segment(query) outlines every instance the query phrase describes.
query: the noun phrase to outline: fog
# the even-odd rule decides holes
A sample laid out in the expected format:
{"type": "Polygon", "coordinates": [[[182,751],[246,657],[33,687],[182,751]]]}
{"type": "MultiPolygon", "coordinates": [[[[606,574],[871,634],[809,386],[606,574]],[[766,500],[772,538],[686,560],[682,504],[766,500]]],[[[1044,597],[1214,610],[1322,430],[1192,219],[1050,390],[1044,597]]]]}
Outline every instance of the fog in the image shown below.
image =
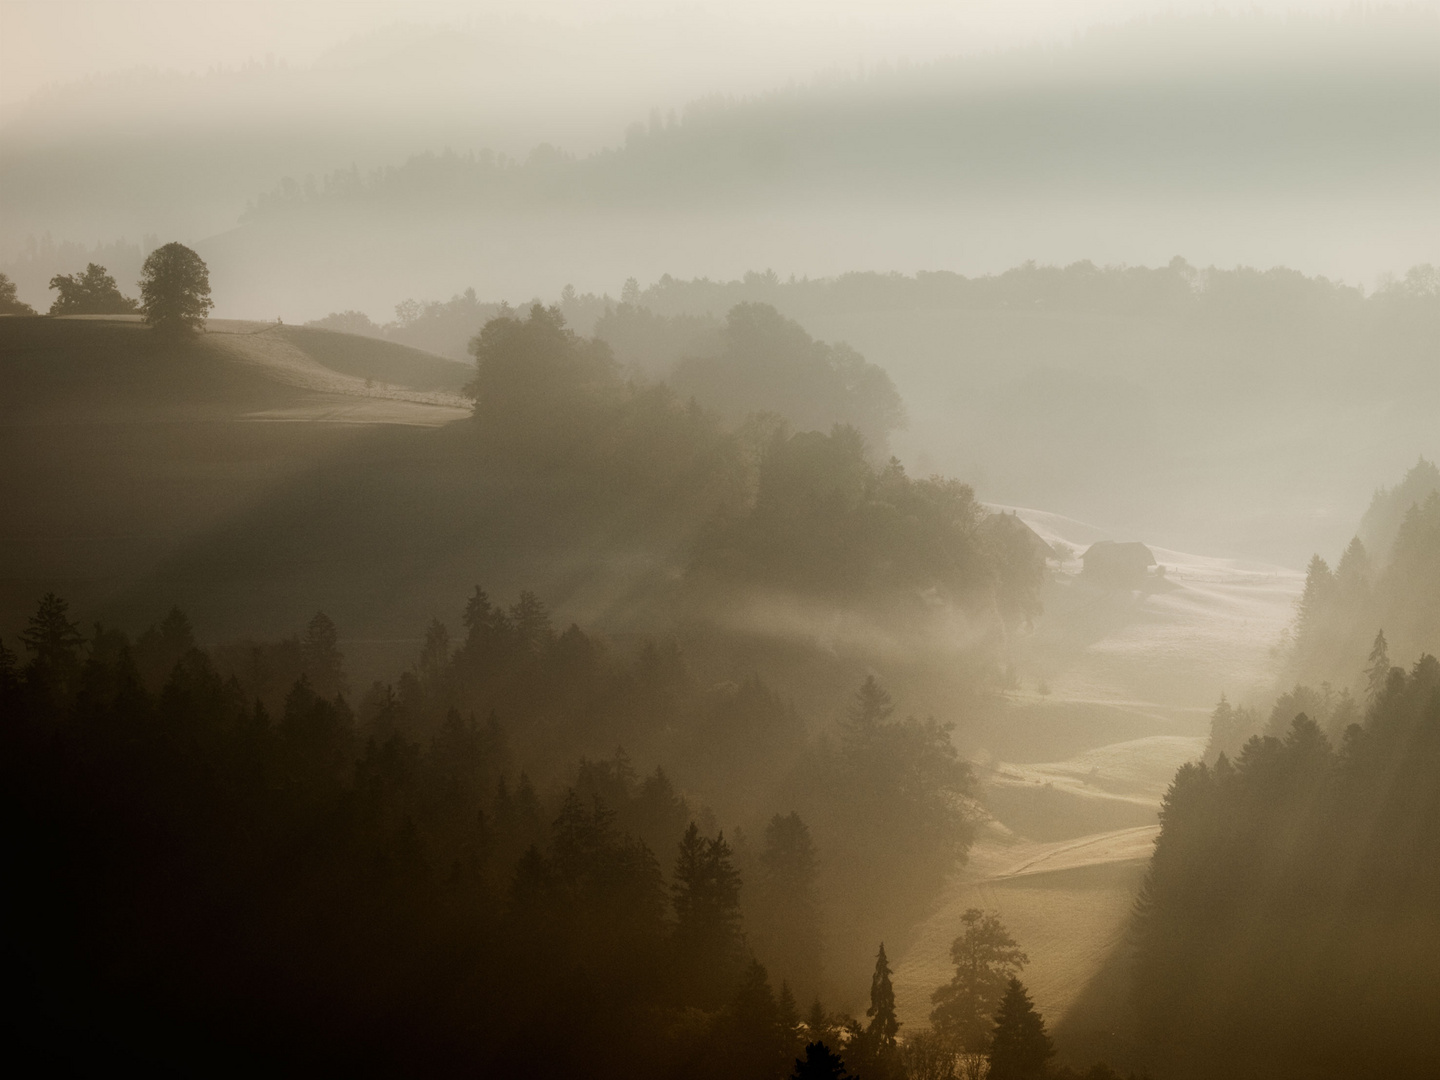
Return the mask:
{"type": "MultiPolygon", "coordinates": [[[[229,315],[268,313],[296,321],[344,304],[383,314],[404,289],[442,296],[472,286],[489,296],[614,289],[628,276],[736,276],[752,268],[819,277],[855,268],[995,272],[1025,260],[1155,263],[1178,253],[1196,263],[1285,265],[1365,284],[1422,260],[1435,242],[1434,10],[1236,12],[1197,7],[978,5],[952,15],[939,6],[687,7],[472,9],[289,4],[284,17],[245,5],[8,5],[0,155],[6,210],[0,248],[24,294],[43,299],[45,270],[17,277],[29,237],[90,245],[171,233],[222,252],[229,315]],[[299,191],[387,168],[414,175],[417,154],[496,155],[518,162],[531,224],[465,207],[475,232],[408,243],[385,233],[397,214],[406,235],[434,196],[419,190],[365,208],[363,271],[336,279],[324,222],[286,222],[283,236],[252,240],[256,222],[234,234],[248,207],[292,182],[299,191]],[[616,183],[647,194],[643,214],[626,214],[616,183]]],[[[462,173],[433,181],[466,187],[481,179],[462,173]]]]}
{"type": "Polygon", "coordinates": [[[1440,153],[1440,6],[1292,3],[571,2],[116,2],[0,4],[0,774],[15,886],[3,944],[25,994],[15,1044],[65,1068],[756,1080],[1107,1080],[1431,1075],[1440,1063],[1440,153]]]}

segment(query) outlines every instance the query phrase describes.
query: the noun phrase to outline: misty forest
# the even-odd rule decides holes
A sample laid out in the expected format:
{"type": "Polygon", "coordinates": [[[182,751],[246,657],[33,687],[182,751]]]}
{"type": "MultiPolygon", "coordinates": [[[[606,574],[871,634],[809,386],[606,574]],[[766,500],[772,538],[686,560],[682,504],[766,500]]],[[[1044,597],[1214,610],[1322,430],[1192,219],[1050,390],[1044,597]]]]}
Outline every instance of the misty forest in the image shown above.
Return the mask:
{"type": "Polygon", "coordinates": [[[18,993],[12,1052],[48,1071],[733,1080],[1340,1080],[1440,1075],[1440,28],[1436,5],[1067,5],[511,3],[14,3],[0,7],[0,790],[10,841],[2,948],[18,993]]]}

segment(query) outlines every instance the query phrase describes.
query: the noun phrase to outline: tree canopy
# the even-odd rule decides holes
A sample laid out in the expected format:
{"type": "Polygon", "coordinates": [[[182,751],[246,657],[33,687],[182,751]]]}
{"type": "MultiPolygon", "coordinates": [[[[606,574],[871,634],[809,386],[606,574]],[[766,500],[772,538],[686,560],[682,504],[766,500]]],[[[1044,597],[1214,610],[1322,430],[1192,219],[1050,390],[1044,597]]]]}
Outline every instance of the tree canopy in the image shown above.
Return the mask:
{"type": "Polygon", "coordinates": [[[6,274],[0,272],[0,315],[36,315],[35,309],[30,305],[18,299],[18,292],[16,283],[6,274]]]}
{"type": "Polygon", "coordinates": [[[932,993],[933,1008],[930,1017],[932,1026],[957,1052],[982,1053],[988,1049],[993,1030],[993,1020],[1010,982],[1028,962],[1028,958],[1001,923],[997,913],[970,908],[961,917],[965,930],[951,943],[950,954],[956,970],[952,981],[932,993]]]}
{"type": "Polygon", "coordinates": [[[103,267],[93,262],[88,264],[84,272],[76,275],[55,275],[50,282],[50,288],[59,292],[49,311],[51,315],[81,315],[132,314],[140,310],[139,302],[121,295],[114,278],[103,267]]]}
{"type": "Polygon", "coordinates": [[[150,253],[143,264],[140,284],[141,308],[147,323],[159,330],[174,332],[192,331],[203,328],[204,321],[213,307],[208,268],[198,254],[178,242],[170,242],[150,253]]]}
{"type": "Polygon", "coordinates": [[[771,410],[785,417],[798,431],[827,430],[837,424],[854,426],[872,447],[883,448],[890,434],[906,425],[904,405],[888,374],[845,343],[832,345],[814,340],[798,323],[783,316],[769,303],[744,302],[731,308],[720,336],[720,349],[711,354],[681,358],[670,379],[682,396],[693,396],[733,424],[753,412],[771,410]]]}

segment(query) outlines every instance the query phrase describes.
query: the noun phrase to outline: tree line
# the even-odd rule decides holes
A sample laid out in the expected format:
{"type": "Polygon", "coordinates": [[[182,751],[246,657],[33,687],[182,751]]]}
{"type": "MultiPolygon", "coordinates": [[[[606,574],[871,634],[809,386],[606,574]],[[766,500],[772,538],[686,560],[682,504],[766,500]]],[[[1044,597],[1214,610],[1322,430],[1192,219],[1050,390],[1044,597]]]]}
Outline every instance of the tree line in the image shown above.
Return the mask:
{"type": "MultiPolygon", "coordinates": [[[[1284,326],[1287,340],[1304,340],[1304,329],[1321,326],[1331,333],[1363,334],[1367,327],[1391,328],[1380,348],[1387,364],[1412,351],[1404,339],[1432,319],[1440,284],[1435,266],[1420,263],[1368,295],[1361,288],[1277,266],[1273,269],[1197,267],[1178,256],[1162,267],[1098,266],[1086,259],[1064,266],[1026,263],[998,273],[972,277],[950,271],[921,271],[913,275],[857,271],[824,278],[782,278],[773,271],[752,271],[732,280],[684,279],[665,274],[645,287],[630,277],[616,296],[564,289],[555,304],[573,327],[606,340],[623,363],[659,375],[687,357],[711,357],[723,351],[724,315],[741,305],[766,305],[810,327],[860,313],[875,316],[948,312],[1074,313],[1118,319],[1146,318],[1178,323],[1192,333],[1244,334],[1259,326],[1284,326]]],[[[308,325],[387,338],[460,360],[478,329],[509,305],[479,299],[471,288],[445,302],[407,300],[395,306],[395,320],[380,326],[360,311],[334,312],[308,325]]]]}
{"type": "MultiPolygon", "coordinates": [[[[141,272],[138,300],[122,294],[113,276],[103,266],[90,261],[83,272],[53,275],[48,286],[58,293],[47,314],[54,316],[140,314],[147,323],[162,331],[184,331],[200,329],[213,306],[210,296],[208,268],[196,252],[175,241],[155,248],[145,259],[141,272]]],[[[34,307],[18,299],[15,283],[7,276],[0,273],[0,315],[36,315],[34,307]]]]}

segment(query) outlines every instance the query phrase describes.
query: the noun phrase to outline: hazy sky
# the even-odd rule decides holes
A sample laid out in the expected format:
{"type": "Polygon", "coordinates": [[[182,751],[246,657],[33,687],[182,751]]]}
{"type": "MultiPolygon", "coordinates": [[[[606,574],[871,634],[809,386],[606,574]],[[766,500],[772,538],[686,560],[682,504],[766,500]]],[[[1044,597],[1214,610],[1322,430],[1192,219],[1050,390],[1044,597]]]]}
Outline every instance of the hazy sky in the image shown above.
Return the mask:
{"type": "MultiPolygon", "coordinates": [[[[613,291],[628,277],[733,275],[764,267],[813,277],[856,269],[998,272],[1023,260],[1163,263],[1179,252],[1199,265],[1280,264],[1366,283],[1434,257],[1440,208],[1432,194],[1435,125],[1407,84],[1398,109],[1384,85],[1424,70],[1438,20],[1417,36],[1383,4],[1334,24],[1317,17],[1356,14],[1356,4],[1326,0],[750,0],[609,0],[286,0],[0,0],[0,262],[32,303],[47,303],[50,276],[83,266],[83,252],[31,257],[45,237],[86,247],[165,234],[203,249],[224,292],[224,312],[307,318],[344,306],[384,315],[403,296],[445,297],[472,285],[488,296],[554,295],[562,286],[613,291]],[[370,213],[363,230],[286,227],[277,239],[239,226],[246,205],[286,180],[385,170],[427,153],[495,151],[521,161],[543,142],[583,159],[712,95],[748,98],[760,110],[787,84],[811,84],[815,99],[852,84],[880,97],[918,73],[897,70],[870,80],[824,79],[830,73],[1008,49],[1016,52],[955,66],[1005,94],[1075,72],[1131,95],[1062,131],[1100,131],[1092,157],[1127,182],[1125,190],[1088,191],[1076,161],[1060,156],[1013,166],[1038,194],[1016,197],[1012,185],[915,207],[894,196],[878,214],[877,191],[846,172],[818,166],[817,178],[851,177],[843,207],[779,204],[763,181],[768,114],[757,116],[742,154],[715,135],[714,154],[736,177],[733,203],[699,201],[682,229],[659,213],[661,198],[635,222],[613,214],[539,223],[510,212],[428,233],[370,213]],[[1220,148],[1175,183],[1168,153],[1136,118],[1154,98],[1149,87],[1186,71],[1192,63],[1205,117],[1188,120],[1186,98],[1163,133],[1187,132],[1201,142],[1220,132],[1220,148]],[[1240,114],[1224,110],[1255,74],[1284,79],[1290,52],[1303,76],[1274,90],[1274,125],[1251,97],[1240,114]],[[1319,91],[1379,70],[1342,109],[1319,91]],[[1363,185],[1326,181],[1350,162],[1374,164],[1363,185]],[[1120,33],[1081,36],[1104,24],[1127,24],[1120,33]]],[[[1065,149],[1026,109],[1029,90],[1010,97],[1013,146],[1065,149]]],[[[936,144],[923,108],[882,131],[901,140],[873,160],[936,144]]],[[[1035,108],[1058,117],[1075,99],[1061,89],[1035,108]]],[[[1011,161],[992,139],[976,161],[1011,161]]],[[[791,140],[799,161],[809,130],[791,140]]],[[[1436,12],[1437,0],[1407,6],[1436,12]]]]}
{"type": "MultiPolygon", "coordinates": [[[[1351,6],[1328,0],[1268,0],[1226,5],[1192,0],[735,0],[676,3],[657,0],[477,0],[0,0],[0,107],[9,115],[16,104],[43,87],[142,66],[201,73],[215,66],[235,67],[272,58],[294,66],[309,66],[343,43],[369,38],[394,25],[472,25],[504,20],[589,27],[603,38],[641,34],[654,40],[659,67],[666,54],[714,84],[706,89],[734,93],[788,78],[805,79],[827,67],[939,56],[1065,37],[1094,23],[1151,14],[1229,9],[1247,12],[1327,12],[1351,6]]],[[[629,69],[611,72],[617,83],[654,76],[654,72],[629,69]]],[[[676,87],[681,92],[699,92],[700,87],[676,87]]]]}

